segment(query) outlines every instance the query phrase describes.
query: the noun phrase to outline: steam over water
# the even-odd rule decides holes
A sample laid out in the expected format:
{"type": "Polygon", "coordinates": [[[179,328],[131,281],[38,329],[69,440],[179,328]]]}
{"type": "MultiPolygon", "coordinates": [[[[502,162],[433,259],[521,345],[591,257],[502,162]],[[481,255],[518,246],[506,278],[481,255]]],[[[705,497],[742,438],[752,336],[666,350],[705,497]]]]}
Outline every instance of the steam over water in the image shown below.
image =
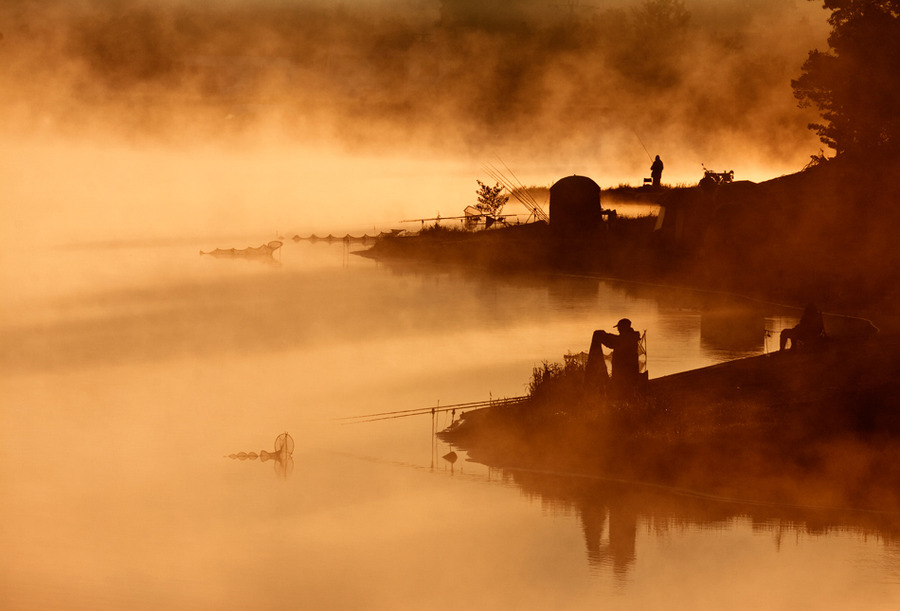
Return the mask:
{"type": "Polygon", "coordinates": [[[603,186],[638,185],[649,172],[650,154],[665,160],[664,184],[696,184],[706,167],[756,181],[799,170],[821,146],[806,125],[816,117],[798,108],[789,87],[809,49],[825,45],[825,12],[806,0],[665,3],[672,11],[648,15],[637,1],[560,7],[532,0],[484,3],[433,0],[368,2],[351,9],[322,2],[219,2],[213,7],[179,0],[132,0],[114,3],[9,0],[0,9],[0,126],[4,135],[4,205],[23,215],[22,191],[42,197],[27,208],[44,222],[82,230],[77,213],[91,214],[90,230],[125,233],[130,237],[193,235],[250,226],[256,231],[348,230],[410,218],[457,214],[472,201],[476,178],[486,178],[481,166],[503,162],[527,185],[548,186],[566,174],[586,174],[603,186]],[[68,213],[54,219],[45,204],[48,199],[65,200],[68,213]]]}
{"type": "MultiPolygon", "coordinates": [[[[336,418],[523,394],[532,366],[587,348],[593,328],[609,328],[624,314],[648,332],[648,368],[653,376],[766,350],[765,337],[741,338],[716,333],[716,320],[724,316],[732,327],[748,320],[776,330],[796,317],[712,297],[581,278],[505,278],[377,264],[349,253],[344,245],[288,241],[274,262],[200,257],[197,249],[262,242],[251,238],[242,242],[130,243],[19,253],[4,265],[24,291],[3,297],[2,405],[0,541],[9,559],[0,573],[3,608],[392,608],[465,606],[477,597],[481,608],[708,607],[842,608],[864,601],[867,608],[890,608],[900,594],[896,523],[889,516],[701,499],[690,492],[540,473],[489,469],[461,455],[455,464],[440,458],[452,449],[432,439],[429,416],[343,426],[336,418]],[[236,452],[270,452],[283,431],[294,438],[293,470],[286,474],[278,461],[227,459],[236,452]]],[[[450,424],[446,413],[434,425],[450,424]]]]}
{"type": "Polygon", "coordinates": [[[714,499],[695,491],[485,467],[436,440],[431,433],[451,423],[448,414],[347,425],[338,418],[522,395],[534,366],[588,349],[592,331],[628,316],[647,337],[650,378],[775,349],[772,337],[800,313],[706,294],[568,276],[506,276],[378,264],[350,253],[357,245],[293,242],[294,234],[374,234],[415,218],[460,214],[489,163],[538,188],[575,173],[591,177],[604,187],[641,184],[654,154],[665,159],[664,184],[695,184],[705,166],[756,181],[798,170],[820,146],[805,124],[815,118],[797,108],[789,87],[809,49],[825,45],[825,14],[814,1],[660,2],[674,11],[660,21],[632,1],[601,3],[376,1],[338,7],[329,1],[5,1],[0,6],[0,285],[0,609],[271,609],[896,608],[900,602],[900,528],[893,514],[757,504],[753,499],[714,499]],[[213,258],[198,251],[258,246],[278,237],[286,243],[272,260],[213,258]],[[238,460],[231,454],[272,452],[284,432],[296,442],[291,459],[238,460]]]}

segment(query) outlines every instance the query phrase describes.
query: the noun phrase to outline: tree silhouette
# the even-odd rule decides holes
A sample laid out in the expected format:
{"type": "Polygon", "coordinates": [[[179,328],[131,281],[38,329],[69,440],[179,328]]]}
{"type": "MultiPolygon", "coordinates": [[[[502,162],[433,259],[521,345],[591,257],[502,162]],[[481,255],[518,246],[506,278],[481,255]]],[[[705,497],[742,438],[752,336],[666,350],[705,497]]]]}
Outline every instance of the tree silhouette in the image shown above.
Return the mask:
{"type": "Polygon", "coordinates": [[[504,205],[508,202],[509,196],[502,194],[503,187],[498,183],[492,187],[476,179],[476,181],[480,188],[476,191],[477,199],[476,207],[488,216],[495,217],[499,215],[504,205]]]}
{"type": "Polygon", "coordinates": [[[819,111],[823,122],[809,125],[826,145],[835,150],[837,155],[868,155],[886,152],[896,153],[900,136],[900,117],[897,112],[900,89],[900,0],[824,0],[824,8],[832,12],[828,22],[833,27],[828,39],[830,52],[811,51],[802,68],[801,77],[790,82],[801,107],[815,106],[819,111]]]}

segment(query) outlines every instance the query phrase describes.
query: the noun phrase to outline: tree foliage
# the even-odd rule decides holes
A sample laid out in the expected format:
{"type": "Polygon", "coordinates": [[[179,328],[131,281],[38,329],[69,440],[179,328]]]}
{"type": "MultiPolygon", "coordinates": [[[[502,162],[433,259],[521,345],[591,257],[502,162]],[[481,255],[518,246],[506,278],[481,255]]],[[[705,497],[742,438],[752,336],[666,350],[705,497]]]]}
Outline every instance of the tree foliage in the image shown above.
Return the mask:
{"type": "Polygon", "coordinates": [[[508,202],[509,196],[502,194],[503,186],[496,182],[494,186],[490,186],[476,179],[476,181],[480,188],[476,191],[477,199],[476,207],[483,213],[490,216],[495,217],[499,215],[504,205],[508,202]]]}
{"type": "Polygon", "coordinates": [[[682,56],[679,50],[684,49],[691,25],[691,14],[685,7],[683,0],[644,0],[640,5],[631,9],[626,20],[622,22],[618,33],[607,32],[608,39],[601,41],[601,46],[611,46],[613,63],[622,75],[639,87],[655,90],[664,90],[677,85],[682,78],[681,71],[682,56]]]}
{"type": "Polygon", "coordinates": [[[819,135],[821,140],[838,154],[868,155],[883,152],[896,152],[900,138],[900,115],[897,111],[900,92],[900,0],[824,0],[824,8],[831,11],[828,23],[833,27],[828,39],[830,51],[812,50],[803,65],[801,76],[790,83],[801,107],[816,107],[823,121],[808,126],[819,135]]]}
{"type": "Polygon", "coordinates": [[[691,14],[686,8],[683,0],[645,0],[641,5],[633,10],[633,18],[640,31],[647,34],[654,34],[679,33],[689,26],[691,14]]]}

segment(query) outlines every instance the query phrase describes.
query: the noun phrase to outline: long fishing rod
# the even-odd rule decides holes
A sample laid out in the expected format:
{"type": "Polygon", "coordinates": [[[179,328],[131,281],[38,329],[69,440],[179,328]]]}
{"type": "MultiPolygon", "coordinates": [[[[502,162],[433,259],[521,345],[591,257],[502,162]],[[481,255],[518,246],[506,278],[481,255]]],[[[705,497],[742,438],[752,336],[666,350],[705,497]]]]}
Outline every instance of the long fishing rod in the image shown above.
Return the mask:
{"type": "MultiPolygon", "coordinates": [[[[428,411],[413,413],[405,413],[388,416],[383,416],[344,422],[340,424],[346,425],[366,423],[417,416],[427,415],[431,414],[433,418],[436,413],[452,411],[449,409],[436,409],[433,411],[428,411]]],[[[494,401],[472,406],[468,409],[481,409],[500,404],[505,405],[513,405],[521,401],[494,401]]]]}
{"type": "Polygon", "coordinates": [[[531,202],[534,207],[542,213],[543,212],[531,193],[508,165],[498,156],[497,158],[513,178],[519,189],[531,202]]]}
{"type": "Polygon", "coordinates": [[[529,398],[528,395],[508,398],[453,404],[442,406],[408,409],[338,418],[333,419],[344,424],[352,424],[407,417],[432,414],[441,412],[454,411],[458,409],[474,409],[499,405],[507,405],[519,403],[529,398]]]}
{"type": "Polygon", "coordinates": [[[507,171],[513,179],[519,186],[523,191],[527,192],[524,185],[521,180],[519,180],[517,176],[507,164],[498,156],[497,158],[507,171]]]}
{"type": "Polygon", "coordinates": [[[338,418],[334,419],[340,421],[402,414],[407,414],[414,415],[431,413],[432,411],[437,412],[468,408],[513,402],[518,402],[528,398],[527,396],[519,396],[510,398],[498,399],[494,399],[445,405],[443,406],[426,407],[367,414],[338,418]]]}
{"type": "Polygon", "coordinates": [[[516,185],[494,166],[485,164],[481,168],[503,186],[518,200],[539,220],[547,220],[546,214],[528,190],[523,184],[516,185]]]}
{"type": "MultiPolygon", "coordinates": [[[[409,223],[429,221],[457,220],[467,219],[474,215],[463,215],[461,216],[443,216],[428,218],[414,219],[402,220],[398,222],[405,223],[409,223]]],[[[518,216],[517,214],[505,214],[501,215],[497,215],[497,218],[504,218],[518,216]]]]}
{"type": "Polygon", "coordinates": [[[482,169],[505,188],[518,199],[522,201],[521,197],[517,194],[513,185],[501,174],[492,166],[487,165],[483,165],[482,169]]]}
{"type": "Polygon", "coordinates": [[[442,411],[483,404],[487,401],[480,401],[452,404],[442,406],[438,405],[433,407],[424,407],[367,414],[337,418],[334,420],[348,420],[378,416],[418,412],[425,413],[429,413],[433,410],[438,411],[442,411]]]}
{"type": "Polygon", "coordinates": [[[505,177],[490,166],[484,165],[481,168],[508,191],[528,209],[531,210],[531,206],[529,202],[525,201],[520,194],[514,187],[505,177]]]}
{"type": "Polygon", "coordinates": [[[654,160],[652,156],[647,149],[637,132],[632,128],[632,131],[638,140],[651,162],[655,161],[654,160]]]}
{"type": "Polygon", "coordinates": [[[518,185],[519,189],[519,192],[523,193],[531,203],[531,210],[537,220],[543,220],[548,221],[550,217],[548,217],[530,191],[507,164],[502,159],[498,157],[498,159],[508,171],[518,185]]]}

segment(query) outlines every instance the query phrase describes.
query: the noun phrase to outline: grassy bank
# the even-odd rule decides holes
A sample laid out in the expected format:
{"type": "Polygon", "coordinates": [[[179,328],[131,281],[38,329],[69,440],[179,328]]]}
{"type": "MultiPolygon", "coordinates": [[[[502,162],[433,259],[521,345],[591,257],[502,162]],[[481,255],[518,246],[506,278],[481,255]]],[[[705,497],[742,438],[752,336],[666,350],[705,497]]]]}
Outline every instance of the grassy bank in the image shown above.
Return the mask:
{"type": "Polygon", "coordinates": [[[499,406],[467,414],[458,424],[442,433],[443,438],[466,450],[478,461],[495,466],[546,469],[681,487],[723,496],[792,504],[900,510],[900,381],[895,374],[900,341],[875,336],[859,344],[836,343],[808,353],[791,351],[750,358],[651,380],[644,390],[626,400],[609,401],[584,389],[578,370],[562,371],[532,393],[532,400],[507,407],[499,406]]]}
{"type": "Polygon", "coordinates": [[[591,241],[558,239],[544,222],[473,233],[440,229],[416,235],[381,238],[365,255],[377,258],[418,260],[441,264],[461,264],[489,270],[562,271],[658,282],[681,286],[734,292],[797,306],[812,301],[824,309],[873,318],[881,329],[900,331],[900,250],[894,246],[900,222],[900,161],[861,162],[832,160],[798,173],[759,183],[740,182],[721,185],[711,193],[698,187],[666,189],[655,193],[620,188],[607,192],[606,197],[638,198],[641,203],[653,202],[665,208],[665,224],[657,231],[655,217],[621,218],[606,224],[591,241]]]}

